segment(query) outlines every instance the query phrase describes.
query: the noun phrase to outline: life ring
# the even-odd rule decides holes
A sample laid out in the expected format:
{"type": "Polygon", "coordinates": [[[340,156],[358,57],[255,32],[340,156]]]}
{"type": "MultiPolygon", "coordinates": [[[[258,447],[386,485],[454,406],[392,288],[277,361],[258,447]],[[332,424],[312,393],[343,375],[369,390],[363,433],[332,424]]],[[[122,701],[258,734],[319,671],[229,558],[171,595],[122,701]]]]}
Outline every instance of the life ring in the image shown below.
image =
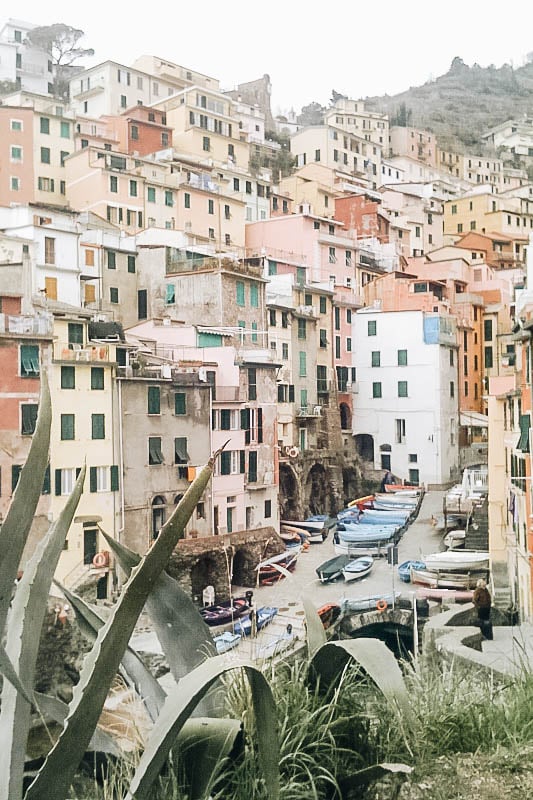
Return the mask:
{"type": "Polygon", "coordinates": [[[92,562],[95,567],[99,568],[104,567],[108,565],[108,557],[107,553],[103,552],[98,552],[93,558],[92,562]]]}
{"type": "Polygon", "coordinates": [[[383,599],[379,599],[376,603],[376,607],[379,613],[380,612],[381,613],[386,610],[388,606],[387,601],[383,599]]]}

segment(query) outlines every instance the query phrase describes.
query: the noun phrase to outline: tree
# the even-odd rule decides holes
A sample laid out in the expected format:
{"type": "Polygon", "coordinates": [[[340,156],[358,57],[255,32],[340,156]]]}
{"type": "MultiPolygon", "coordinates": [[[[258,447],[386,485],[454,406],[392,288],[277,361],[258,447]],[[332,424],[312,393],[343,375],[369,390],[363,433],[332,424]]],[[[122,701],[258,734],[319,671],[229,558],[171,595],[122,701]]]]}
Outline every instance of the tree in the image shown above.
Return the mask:
{"type": "Polygon", "coordinates": [[[330,101],[330,103],[333,107],[337,102],[338,100],[347,99],[347,96],[342,94],[338,92],[334,89],[332,89],[332,95],[330,101]]]}
{"type": "Polygon", "coordinates": [[[39,26],[31,30],[27,36],[28,43],[45,51],[50,55],[54,69],[54,79],[53,84],[54,94],[63,98],[68,98],[68,81],[73,65],[78,59],[94,55],[94,50],[90,48],[84,48],[78,47],[79,40],[85,35],[83,31],[61,23],[55,23],[49,26],[39,26]]]}
{"type": "Polygon", "coordinates": [[[301,108],[301,112],[297,119],[298,123],[303,126],[315,125],[319,125],[323,124],[323,121],[325,109],[317,102],[313,102],[301,108]]]}

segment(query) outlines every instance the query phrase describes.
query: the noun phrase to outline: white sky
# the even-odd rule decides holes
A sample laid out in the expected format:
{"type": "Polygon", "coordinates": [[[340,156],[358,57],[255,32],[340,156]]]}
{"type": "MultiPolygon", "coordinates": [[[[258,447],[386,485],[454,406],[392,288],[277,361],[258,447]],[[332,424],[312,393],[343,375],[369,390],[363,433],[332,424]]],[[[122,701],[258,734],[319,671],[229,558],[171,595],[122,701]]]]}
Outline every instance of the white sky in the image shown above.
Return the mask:
{"type": "Polygon", "coordinates": [[[346,1],[329,2],[282,0],[202,0],[162,2],[152,8],[149,3],[121,3],[98,0],[74,3],[57,0],[3,0],[0,27],[9,17],[45,26],[59,21],[86,32],[79,45],[95,49],[95,57],[82,63],[88,66],[110,59],[129,66],[141,54],[156,55],[219,79],[222,90],[270,74],[272,86],[272,109],[274,113],[292,108],[298,111],[313,100],[327,106],[333,89],[354,99],[376,95],[395,94],[444,74],[456,55],[468,64],[521,66],[533,48],[533,0],[516,0],[509,6],[478,0],[445,0],[441,3],[416,0],[346,1]]]}

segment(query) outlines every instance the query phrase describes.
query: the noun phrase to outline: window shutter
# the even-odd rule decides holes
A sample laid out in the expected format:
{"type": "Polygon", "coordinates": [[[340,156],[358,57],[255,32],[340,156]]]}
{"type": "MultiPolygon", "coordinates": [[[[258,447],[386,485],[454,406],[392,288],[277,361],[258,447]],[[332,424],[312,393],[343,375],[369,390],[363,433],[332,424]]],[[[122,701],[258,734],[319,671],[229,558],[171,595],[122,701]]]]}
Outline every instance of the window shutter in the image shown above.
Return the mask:
{"type": "Polygon", "coordinates": [[[244,449],[239,451],[240,469],[240,473],[243,474],[245,473],[245,453],[244,449]]]}
{"type": "Polygon", "coordinates": [[[148,389],[148,414],[160,414],[160,388],[157,386],[149,386],[148,389]]]}
{"type": "Polygon", "coordinates": [[[112,491],[119,491],[119,471],[117,465],[112,465],[110,468],[110,480],[111,484],[110,489],[112,491]]]}
{"type": "Polygon", "coordinates": [[[56,469],[55,472],[55,495],[61,495],[61,469],[56,469]]]}
{"type": "Polygon", "coordinates": [[[97,471],[96,467],[90,467],[90,492],[92,492],[93,493],[97,491],[97,471]]]}
{"type": "Polygon", "coordinates": [[[231,418],[231,414],[230,410],[226,409],[220,409],[220,430],[230,430],[231,418]]]}
{"type": "Polygon", "coordinates": [[[257,451],[249,451],[248,478],[248,482],[257,482],[257,451]]]}
{"type": "Polygon", "coordinates": [[[257,410],[257,431],[258,443],[263,443],[263,410],[259,407],[257,410]]]}
{"type": "Polygon", "coordinates": [[[222,475],[227,475],[231,474],[231,451],[224,451],[221,453],[220,470],[222,475]]]}
{"type": "Polygon", "coordinates": [[[295,389],[294,385],[289,385],[289,402],[294,402],[295,400],[295,389]]]}
{"type": "Polygon", "coordinates": [[[186,397],[185,393],[175,393],[175,415],[186,415],[186,397]]]}
{"type": "Polygon", "coordinates": [[[187,464],[189,460],[189,457],[187,445],[187,437],[176,437],[175,440],[175,464],[187,464]]]}

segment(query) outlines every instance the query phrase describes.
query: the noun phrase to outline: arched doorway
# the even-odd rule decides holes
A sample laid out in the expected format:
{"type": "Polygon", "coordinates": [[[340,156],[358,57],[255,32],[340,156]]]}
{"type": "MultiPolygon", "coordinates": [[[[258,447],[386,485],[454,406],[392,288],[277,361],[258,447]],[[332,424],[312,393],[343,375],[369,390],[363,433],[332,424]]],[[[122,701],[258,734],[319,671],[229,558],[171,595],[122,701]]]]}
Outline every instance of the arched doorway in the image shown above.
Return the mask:
{"type": "Polygon", "coordinates": [[[357,434],[355,437],[355,444],[358,455],[365,461],[374,463],[374,438],[369,434],[357,434]]]}
{"type": "Polygon", "coordinates": [[[294,471],[288,464],[281,463],[279,467],[279,492],[280,514],[280,519],[297,519],[299,515],[299,489],[297,480],[294,471]]]}
{"type": "Polygon", "coordinates": [[[152,501],[151,528],[152,539],[156,539],[162,526],[165,522],[166,516],[166,499],[162,496],[155,496],[152,501]]]}
{"type": "Polygon", "coordinates": [[[379,639],[384,642],[391,651],[399,658],[405,660],[409,660],[414,650],[414,633],[413,628],[393,622],[381,622],[366,625],[358,630],[351,638],[372,638],[379,639]]]}
{"type": "Polygon", "coordinates": [[[201,557],[194,565],[191,569],[190,575],[191,581],[191,590],[194,602],[201,602],[203,592],[206,587],[215,583],[217,569],[215,561],[209,557],[201,557]]]}
{"type": "Polygon", "coordinates": [[[352,468],[348,468],[343,470],[343,493],[344,505],[359,496],[358,491],[358,486],[359,484],[357,472],[352,468]]]}
{"type": "Polygon", "coordinates": [[[246,586],[247,574],[246,568],[247,558],[246,550],[242,549],[236,551],[233,557],[233,569],[232,584],[239,586],[246,586]]]}
{"type": "Polygon", "coordinates": [[[325,468],[320,464],[314,464],[309,472],[306,483],[306,505],[309,509],[311,515],[320,514],[326,514],[330,511],[328,499],[328,482],[325,468]]]}
{"type": "Polygon", "coordinates": [[[346,431],[350,431],[351,429],[352,416],[350,407],[344,402],[339,405],[341,430],[346,431]]]}

